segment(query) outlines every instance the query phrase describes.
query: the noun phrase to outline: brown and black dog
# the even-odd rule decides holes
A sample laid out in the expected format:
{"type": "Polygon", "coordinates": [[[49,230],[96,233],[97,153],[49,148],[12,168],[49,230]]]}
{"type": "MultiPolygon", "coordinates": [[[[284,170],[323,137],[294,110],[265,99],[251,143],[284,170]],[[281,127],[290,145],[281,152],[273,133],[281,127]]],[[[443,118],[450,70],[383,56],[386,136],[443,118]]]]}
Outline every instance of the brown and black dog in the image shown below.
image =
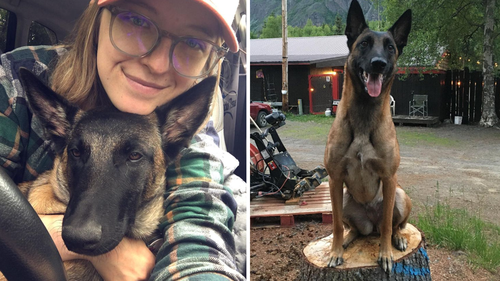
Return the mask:
{"type": "MultiPolygon", "coordinates": [[[[53,169],[42,174],[34,181],[20,184],[19,187],[38,214],[64,214],[62,226],[62,237],[68,249],[74,252],[86,255],[100,255],[113,250],[125,236],[137,239],[145,239],[155,231],[164,211],[163,204],[166,185],[165,176],[166,167],[190,141],[209,113],[210,105],[216,81],[216,77],[209,77],[175,99],[146,116],[125,113],[113,108],[99,108],[88,111],[82,111],[48,88],[26,69],[20,69],[20,78],[27,94],[30,108],[40,121],[55,146],[56,154],[53,169]]],[[[90,262],[81,260],[65,262],[68,280],[102,280],[90,262]]]]}
{"type": "Polygon", "coordinates": [[[325,154],[325,165],[328,172],[333,215],[333,232],[334,236],[328,266],[335,267],[343,263],[343,251],[358,235],[381,234],[381,241],[378,262],[387,273],[392,269],[392,252],[391,239],[396,248],[403,251],[407,248],[407,239],[401,235],[400,230],[405,227],[411,208],[411,201],[397,182],[396,171],[400,163],[399,147],[390,110],[390,92],[396,70],[396,62],[406,45],[411,26],[411,10],[407,10],[387,32],[376,32],[369,29],[365,21],[361,7],[357,1],[353,0],[349,9],[345,34],[350,52],[345,65],[344,86],[336,117],[329,134],[325,154]],[[350,230],[344,238],[343,224],[350,230]]]}

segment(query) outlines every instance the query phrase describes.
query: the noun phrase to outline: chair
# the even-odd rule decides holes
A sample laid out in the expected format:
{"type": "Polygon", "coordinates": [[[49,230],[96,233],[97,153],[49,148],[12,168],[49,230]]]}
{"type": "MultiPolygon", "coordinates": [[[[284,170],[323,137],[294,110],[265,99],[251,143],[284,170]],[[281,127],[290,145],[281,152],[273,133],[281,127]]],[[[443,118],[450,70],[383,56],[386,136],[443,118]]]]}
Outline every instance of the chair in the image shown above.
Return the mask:
{"type": "Polygon", "coordinates": [[[428,95],[415,95],[417,94],[413,95],[413,100],[409,101],[409,115],[412,116],[428,116],[428,95]]]}
{"type": "Polygon", "coordinates": [[[390,104],[391,112],[392,116],[395,116],[395,108],[396,104],[395,100],[391,94],[390,97],[390,104]]]}

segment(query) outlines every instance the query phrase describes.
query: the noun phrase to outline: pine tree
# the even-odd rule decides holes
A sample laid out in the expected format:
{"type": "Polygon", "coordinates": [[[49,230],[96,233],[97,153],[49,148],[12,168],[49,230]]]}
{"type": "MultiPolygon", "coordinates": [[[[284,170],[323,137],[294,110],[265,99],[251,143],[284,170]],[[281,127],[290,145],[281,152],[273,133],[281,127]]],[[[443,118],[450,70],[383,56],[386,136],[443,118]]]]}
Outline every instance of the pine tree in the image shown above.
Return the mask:
{"type": "Polygon", "coordinates": [[[335,20],[335,25],[333,29],[333,34],[338,35],[342,35],[344,34],[345,26],[343,22],[342,17],[338,14],[337,13],[335,20]]]}

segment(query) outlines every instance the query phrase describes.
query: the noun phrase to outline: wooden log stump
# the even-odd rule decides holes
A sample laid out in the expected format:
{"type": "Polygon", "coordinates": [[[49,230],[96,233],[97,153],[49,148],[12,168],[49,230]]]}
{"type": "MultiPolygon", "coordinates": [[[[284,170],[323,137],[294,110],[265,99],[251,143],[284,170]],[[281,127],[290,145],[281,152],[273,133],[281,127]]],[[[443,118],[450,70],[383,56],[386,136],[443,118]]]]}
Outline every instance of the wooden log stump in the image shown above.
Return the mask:
{"type": "Polygon", "coordinates": [[[406,227],[402,232],[408,241],[408,247],[405,252],[401,252],[393,247],[393,252],[394,260],[392,270],[390,274],[384,272],[377,262],[379,252],[380,236],[361,236],[350,244],[343,254],[344,263],[336,268],[327,267],[333,234],[312,242],[307,245],[303,251],[303,259],[298,280],[318,280],[379,281],[385,280],[396,281],[431,280],[429,262],[422,233],[417,228],[408,223],[406,227]]]}

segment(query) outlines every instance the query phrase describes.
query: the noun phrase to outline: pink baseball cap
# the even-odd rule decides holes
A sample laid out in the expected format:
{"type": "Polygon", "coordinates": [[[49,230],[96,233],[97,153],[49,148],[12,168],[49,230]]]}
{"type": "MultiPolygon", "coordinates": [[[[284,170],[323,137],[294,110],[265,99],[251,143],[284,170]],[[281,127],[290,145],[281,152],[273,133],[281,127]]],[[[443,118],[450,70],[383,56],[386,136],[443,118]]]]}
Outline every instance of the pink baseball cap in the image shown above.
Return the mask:
{"type": "MultiPolygon", "coordinates": [[[[226,44],[231,52],[236,53],[239,49],[238,42],[235,33],[231,27],[239,2],[238,0],[194,0],[201,4],[217,18],[222,28],[223,34],[223,38],[226,44]]],[[[99,6],[104,6],[108,5],[117,1],[118,0],[97,0],[99,6]]],[[[94,1],[96,0],[92,0],[91,3],[94,1]]]]}

